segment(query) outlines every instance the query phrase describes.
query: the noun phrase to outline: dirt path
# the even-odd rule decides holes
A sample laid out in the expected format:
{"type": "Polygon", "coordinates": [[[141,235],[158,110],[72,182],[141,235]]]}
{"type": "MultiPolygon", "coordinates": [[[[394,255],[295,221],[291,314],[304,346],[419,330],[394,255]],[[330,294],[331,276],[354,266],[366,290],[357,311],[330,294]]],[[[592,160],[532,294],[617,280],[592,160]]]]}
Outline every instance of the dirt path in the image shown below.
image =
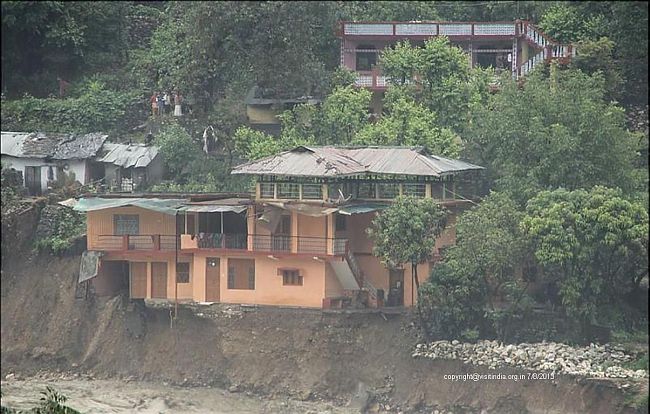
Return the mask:
{"type": "Polygon", "coordinates": [[[146,382],[129,382],[109,380],[68,379],[44,380],[37,377],[24,380],[2,381],[2,405],[15,409],[26,410],[36,406],[41,393],[48,385],[69,398],[66,405],[85,413],[168,413],[213,413],[217,414],[228,413],[254,414],[261,413],[288,413],[339,414],[358,413],[359,409],[348,407],[337,407],[321,402],[305,402],[288,399],[263,399],[241,393],[232,393],[220,389],[207,387],[193,388],[186,388],[146,382]]]}

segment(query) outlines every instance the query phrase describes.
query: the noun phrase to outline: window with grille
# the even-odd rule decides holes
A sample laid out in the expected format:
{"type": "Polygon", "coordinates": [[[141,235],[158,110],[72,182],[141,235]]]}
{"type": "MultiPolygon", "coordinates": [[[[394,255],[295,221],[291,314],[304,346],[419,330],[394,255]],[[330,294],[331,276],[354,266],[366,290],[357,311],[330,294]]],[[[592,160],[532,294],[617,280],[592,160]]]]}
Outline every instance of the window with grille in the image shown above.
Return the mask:
{"type": "Polygon", "coordinates": [[[274,191],[275,187],[275,183],[260,183],[260,197],[262,198],[273,199],[275,196],[274,191]]]}
{"type": "Polygon", "coordinates": [[[247,290],[255,290],[255,261],[252,259],[232,259],[228,258],[228,269],[227,278],[228,289],[247,290]]]}
{"type": "Polygon", "coordinates": [[[292,183],[277,183],[277,198],[282,199],[299,199],[299,185],[292,183]]]}
{"type": "Polygon", "coordinates": [[[356,71],[370,71],[377,63],[377,52],[374,45],[359,45],[355,52],[356,58],[356,71]]]}
{"type": "Polygon", "coordinates": [[[372,199],[376,198],[375,188],[375,184],[373,183],[360,183],[358,187],[358,198],[367,199],[372,199]]]}
{"type": "Polygon", "coordinates": [[[294,269],[286,269],[282,271],[283,282],[283,286],[303,286],[303,277],[300,275],[298,270],[294,269]]]}
{"type": "Polygon", "coordinates": [[[444,183],[442,182],[435,182],[431,184],[431,189],[432,193],[431,195],[433,199],[439,200],[443,199],[443,195],[444,183]]]}
{"type": "Polygon", "coordinates": [[[179,283],[189,283],[190,281],[190,263],[188,262],[178,262],[180,263],[176,263],[176,282],[179,283]]]}
{"type": "Polygon", "coordinates": [[[421,198],[425,197],[426,191],[426,184],[422,183],[404,183],[402,189],[403,187],[403,194],[409,196],[419,197],[421,198]]]}
{"type": "Polygon", "coordinates": [[[346,199],[352,195],[352,184],[348,183],[333,183],[328,185],[328,197],[331,199],[337,199],[341,198],[346,199]]]}
{"type": "Polygon", "coordinates": [[[399,185],[392,183],[383,183],[378,185],[378,198],[383,199],[393,199],[399,195],[399,185]]]}
{"type": "Polygon", "coordinates": [[[116,235],[135,235],[139,234],[139,215],[118,215],[113,215],[114,233],[116,235]]]}
{"type": "Polygon", "coordinates": [[[321,184],[302,184],[302,199],[322,199],[322,188],[321,184]]]}

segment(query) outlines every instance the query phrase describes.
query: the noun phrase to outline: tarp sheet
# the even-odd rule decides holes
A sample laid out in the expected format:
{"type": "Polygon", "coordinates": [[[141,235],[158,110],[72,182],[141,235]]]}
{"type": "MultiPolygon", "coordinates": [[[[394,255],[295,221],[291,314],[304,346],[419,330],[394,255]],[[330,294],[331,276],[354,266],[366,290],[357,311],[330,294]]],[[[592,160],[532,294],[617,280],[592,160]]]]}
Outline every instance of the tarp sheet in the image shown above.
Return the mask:
{"type": "Polygon", "coordinates": [[[207,212],[211,213],[218,212],[228,212],[241,213],[246,211],[247,207],[238,205],[237,206],[217,205],[188,205],[190,206],[181,207],[178,212],[207,212]]]}
{"type": "Polygon", "coordinates": [[[78,203],[74,206],[74,210],[85,212],[128,206],[134,206],[171,215],[175,215],[180,207],[187,201],[183,199],[168,199],[146,198],[118,198],[114,199],[102,198],[81,198],[78,203]]]}
{"type": "Polygon", "coordinates": [[[103,252],[94,251],[84,251],[81,258],[79,277],[79,283],[83,282],[97,276],[98,273],[100,257],[103,256],[103,252]]]}
{"type": "Polygon", "coordinates": [[[345,215],[361,214],[375,211],[382,210],[389,206],[385,204],[379,204],[371,203],[369,204],[362,204],[345,206],[339,208],[339,213],[345,215]]]}
{"type": "Polygon", "coordinates": [[[268,202],[269,205],[284,209],[290,211],[295,211],[300,214],[309,216],[314,217],[322,217],[335,212],[339,209],[335,207],[326,207],[316,206],[304,203],[299,203],[293,204],[277,202],[268,202]]]}
{"type": "Polygon", "coordinates": [[[264,209],[263,214],[257,219],[257,223],[268,230],[272,233],[274,233],[279,225],[282,214],[282,209],[272,206],[266,206],[264,209]]]}

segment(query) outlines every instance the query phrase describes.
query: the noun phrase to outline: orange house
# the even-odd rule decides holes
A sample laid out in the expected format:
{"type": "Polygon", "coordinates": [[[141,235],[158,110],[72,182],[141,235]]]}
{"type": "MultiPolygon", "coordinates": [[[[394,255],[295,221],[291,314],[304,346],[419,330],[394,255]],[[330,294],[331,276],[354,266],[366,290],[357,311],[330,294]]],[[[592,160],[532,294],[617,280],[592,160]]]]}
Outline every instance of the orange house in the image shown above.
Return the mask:
{"type": "MultiPolygon", "coordinates": [[[[438,241],[432,260],[438,255],[439,249],[455,242],[454,216],[477,195],[477,173],[483,168],[464,162],[430,155],[418,148],[394,147],[298,147],[293,150],[236,167],[232,173],[256,176],[255,195],[203,194],[177,198],[172,196],[126,197],[117,195],[81,199],[74,209],[87,212],[88,256],[96,257],[97,266],[87,266],[87,279],[92,277],[97,295],[128,287],[131,298],[326,308],[358,304],[369,306],[411,306],[416,298],[409,267],[389,269],[372,253],[372,244],[366,232],[373,219],[400,194],[434,198],[452,211],[448,227],[438,241]]],[[[429,273],[431,263],[424,263],[418,270],[422,276],[429,273]]]]}

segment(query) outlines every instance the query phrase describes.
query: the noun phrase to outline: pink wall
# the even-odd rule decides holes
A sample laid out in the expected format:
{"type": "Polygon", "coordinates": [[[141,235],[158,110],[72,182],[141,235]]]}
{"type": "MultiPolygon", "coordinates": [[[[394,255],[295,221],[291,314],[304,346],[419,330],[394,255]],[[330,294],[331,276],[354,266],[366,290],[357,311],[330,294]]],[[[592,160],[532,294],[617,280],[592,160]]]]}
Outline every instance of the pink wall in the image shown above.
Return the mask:
{"type": "Polygon", "coordinates": [[[255,256],[255,290],[235,290],[227,288],[227,257],[221,257],[221,270],[220,289],[221,303],[234,303],[295,306],[320,308],[325,294],[325,262],[317,261],[312,258],[283,258],[279,260],[274,260],[264,256],[255,256]],[[278,274],[278,268],[293,268],[298,269],[303,280],[303,286],[283,286],[282,274],[278,274]]]}

